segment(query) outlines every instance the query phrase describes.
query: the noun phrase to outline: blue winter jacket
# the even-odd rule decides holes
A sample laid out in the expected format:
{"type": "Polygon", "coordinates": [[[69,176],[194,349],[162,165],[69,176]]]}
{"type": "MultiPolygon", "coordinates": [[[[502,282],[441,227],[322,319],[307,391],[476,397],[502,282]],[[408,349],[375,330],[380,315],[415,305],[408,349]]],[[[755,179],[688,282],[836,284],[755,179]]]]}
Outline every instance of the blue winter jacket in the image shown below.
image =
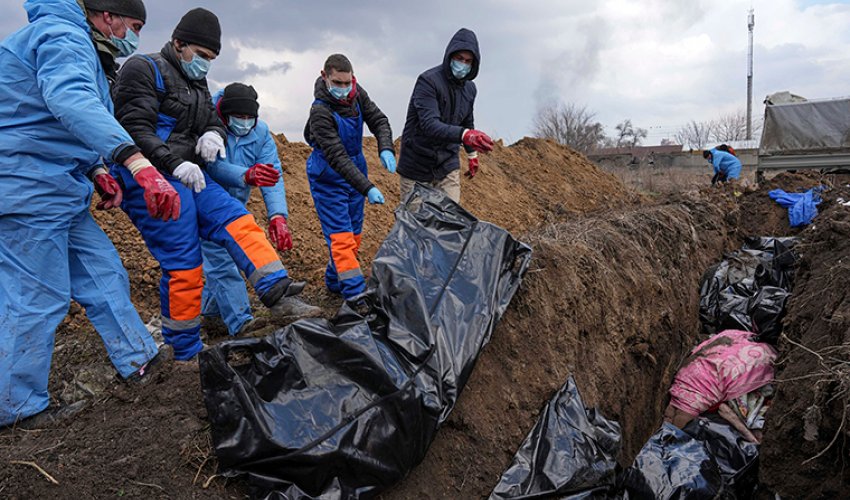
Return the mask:
{"type": "MultiPolygon", "coordinates": [[[[227,133],[227,159],[218,158],[215,162],[206,164],[206,172],[233,196],[243,203],[247,203],[251,192],[251,187],[245,183],[244,175],[249,168],[258,163],[271,164],[282,174],[276,186],[260,188],[267,209],[267,213],[269,218],[275,215],[289,216],[282,170],[276,146],[268,125],[259,118],[255,127],[245,136],[239,137],[232,133],[229,128],[225,126],[227,133]]],[[[213,96],[213,103],[217,106],[223,95],[223,89],[213,96]]],[[[222,123],[226,118],[222,117],[222,123]]]]}
{"type": "Polygon", "coordinates": [[[442,64],[426,71],[419,76],[412,93],[407,114],[397,172],[403,176],[418,181],[428,182],[445,178],[451,172],[460,168],[458,154],[464,129],[474,129],[473,105],[478,91],[472,81],[478,74],[481,59],[477,37],[471,30],[461,29],[452,38],[446,49],[442,64]],[[469,74],[461,81],[453,76],[450,66],[452,54],[463,50],[471,51],[474,56],[473,66],[469,74]]]}
{"type": "Polygon", "coordinates": [[[712,156],[712,163],[715,174],[720,174],[721,179],[726,181],[739,178],[741,174],[742,165],[740,161],[736,156],[721,150],[715,149],[711,149],[710,152],[712,156]]]}
{"type": "Polygon", "coordinates": [[[0,194],[5,214],[14,209],[15,200],[26,203],[33,194],[57,192],[64,198],[81,194],[81,186],[69,186],[68,174],[78,180],[103,158],[108,161],[121,162],[138,150],[129,135],[114,118],[108,82],[90,36],[90,30],[82,10],[76,0],[29,0],[24,4],[30,23],[0,42],[0,172],[0,194]]]}

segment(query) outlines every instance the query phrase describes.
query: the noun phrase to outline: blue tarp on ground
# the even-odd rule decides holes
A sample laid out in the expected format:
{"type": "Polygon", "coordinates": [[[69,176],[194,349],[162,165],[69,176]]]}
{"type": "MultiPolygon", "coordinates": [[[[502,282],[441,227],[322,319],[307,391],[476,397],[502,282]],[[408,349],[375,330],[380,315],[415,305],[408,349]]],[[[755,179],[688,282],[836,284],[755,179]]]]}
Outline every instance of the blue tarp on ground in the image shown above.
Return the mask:
{"type": "Polygon", "coordinates": [[[810,224],[814,218],[818,215],[817,205],[822,201],[820,194],[822,187],[817,187],[802,193],[788,193],[780,189],[776,189],[769,192],[770,198],[774,200],[789,211],[789,219],[791,227],[798,227],[810,224]]]}

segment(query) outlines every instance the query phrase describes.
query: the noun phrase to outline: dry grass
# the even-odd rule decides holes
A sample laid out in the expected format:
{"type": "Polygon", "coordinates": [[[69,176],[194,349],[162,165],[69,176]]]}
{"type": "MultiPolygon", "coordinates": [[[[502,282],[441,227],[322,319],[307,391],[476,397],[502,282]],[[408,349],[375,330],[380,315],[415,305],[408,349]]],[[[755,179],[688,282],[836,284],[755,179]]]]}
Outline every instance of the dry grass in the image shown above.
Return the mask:
{"type": "MultiPolygon", "coordinates": [[[[616,176],[626,185],[642,193],[651,195],[677,193],[698,190],[711,184],[712,173],[710,168],[686,167],[667,167],[657,166],[653,167],[642,165],[638,167],[621,167],[601,166],[603,170],[616,176]]],[[[755,170],[751,168],[745,168],[742,174],[742,182],[749,184],[755,184],[755,170]]]]}

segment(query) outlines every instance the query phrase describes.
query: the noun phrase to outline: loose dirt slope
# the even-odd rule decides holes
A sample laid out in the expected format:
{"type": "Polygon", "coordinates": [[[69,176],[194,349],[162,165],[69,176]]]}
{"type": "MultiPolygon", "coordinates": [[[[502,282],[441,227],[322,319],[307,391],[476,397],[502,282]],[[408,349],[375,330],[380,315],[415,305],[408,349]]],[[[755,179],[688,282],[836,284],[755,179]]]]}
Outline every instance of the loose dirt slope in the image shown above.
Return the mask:
{"type": "MultiPolygon", "coordinates": [[[[764,447],[761,474],[763,481],[785,498],[846,498],[850,491],[850,448],[847,441],[850,436],[850,208],[833,203],[816,222],[815,227],[805,232],[799,249],[802,259],[793,296],[785,322],[785,338],[782,343],[784,354],[778,374],[780,394],[773,408],[764,447]]],[[[850,200],[850,189],[844,187],[843,197],[850,200]]]]}

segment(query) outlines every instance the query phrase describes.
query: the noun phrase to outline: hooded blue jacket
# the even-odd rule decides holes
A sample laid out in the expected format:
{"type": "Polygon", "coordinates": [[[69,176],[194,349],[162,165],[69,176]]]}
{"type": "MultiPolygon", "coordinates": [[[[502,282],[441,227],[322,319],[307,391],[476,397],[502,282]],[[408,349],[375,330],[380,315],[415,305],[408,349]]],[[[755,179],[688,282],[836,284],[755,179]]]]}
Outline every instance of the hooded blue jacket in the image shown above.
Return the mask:
{"type": "Polygon", "coordinates": [[[447,46],[442,64],[428,70],[420,75],[413,90],[407,114],[397,172],[403,176],[417,181],[428,182],[445,178],[451,172],[460,168],[458,155],[464,129],[474,129],[473,107],[478,90],[472,81],[478,75],[481,58],[476,34],[469,29],[460,29],[453,37],[447,46]],[[461,81],[453,76],[450,66],[452,54],[464,50],[472,52],[475,58],[470,73],[461,81]]]}
{"type": "MultiPolygon", "coordinates": [[[[243,203],[247,203],[251,192],[251,187],[245,183],[244,175],[249,168],[258,163],[270,164],[281,173],[280,180],[273,186],[260,188],[267,210],[267,214],[269,218],[275,215],[282,215],[287,218],[289,217],[282,169],[276,146],[268,125],[258,118],[256,125],[246,136],[241,137],[234,135],[226,125],[227,135],[226,159],[217,158],[214,162],[206,164],[207,173],[234,197],[243,203]]],[[[223,95],[223,90],[219,90],[213,97],[213,103],[217,106],[223,95]]]]}
{"type": "Polygon", "coordinates": [[[726,181],[739,178],[741,174],[742,165],[739,159],[733,155],[724,151],[716,149],[711,149],[712,160],[711,162],[713,166],[715,174],[719,174],[725,182],[726,181]]]}
{"type": "Polygon", "coordinates": [[[90,30],[82,10],[76,0],[29,0],[24,4],[30,23],[0,42],[0,147],[0,205],[4,214],[32,212],[32,199],[37,196],[43,197],[38,210],[74,211],[88,207],[91,185],[83,177],[101,159],[120,163],[138,150],[129,135],[114,118],[108,82],[90,36],[90,30]]]}

